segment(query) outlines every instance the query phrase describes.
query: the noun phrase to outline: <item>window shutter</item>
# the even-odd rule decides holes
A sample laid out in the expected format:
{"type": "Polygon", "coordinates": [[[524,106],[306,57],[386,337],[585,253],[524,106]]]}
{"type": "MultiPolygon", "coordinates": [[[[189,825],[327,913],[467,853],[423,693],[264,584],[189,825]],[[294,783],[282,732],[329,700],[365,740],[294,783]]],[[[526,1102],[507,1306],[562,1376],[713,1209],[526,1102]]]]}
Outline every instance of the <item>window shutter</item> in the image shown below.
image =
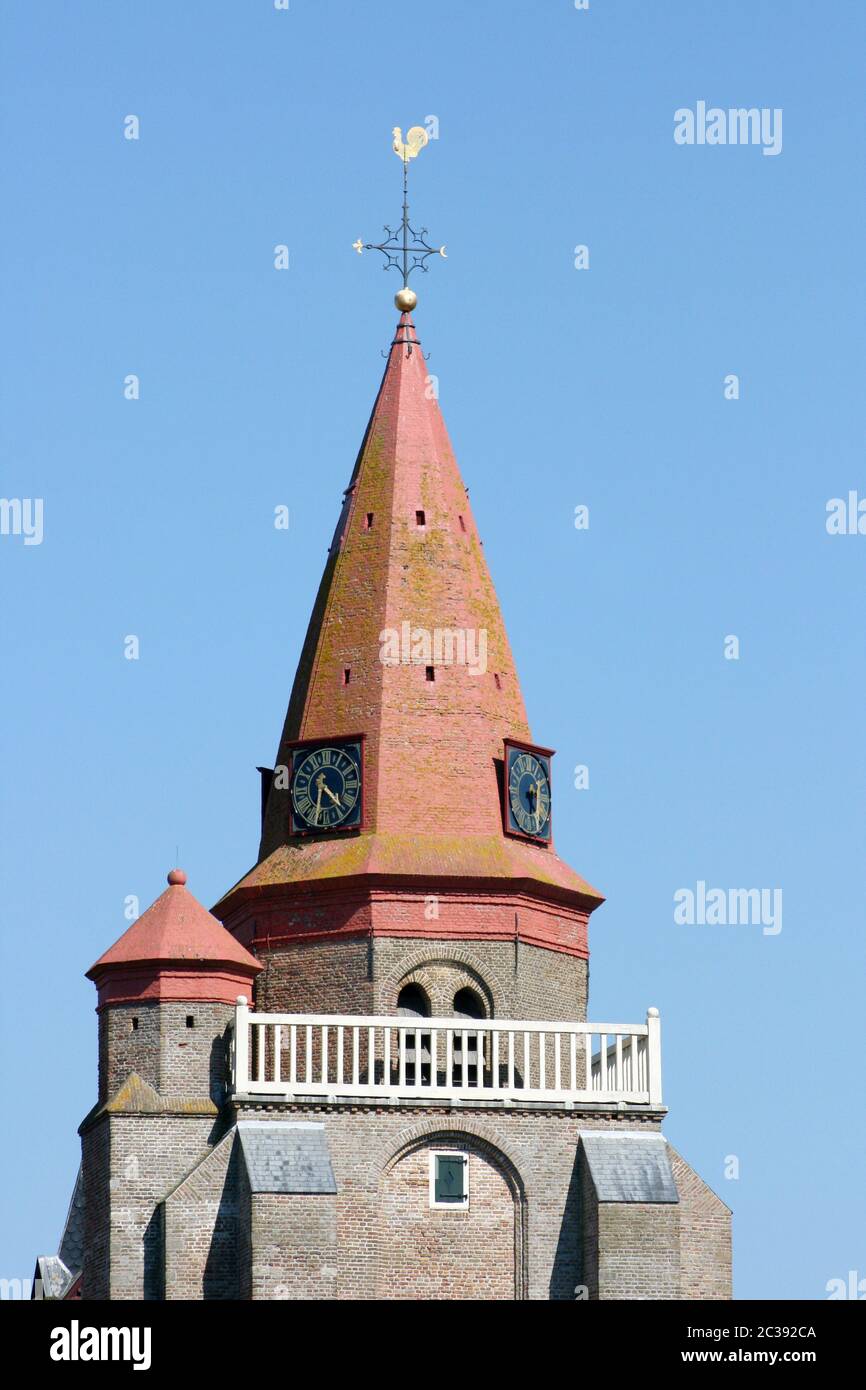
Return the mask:
{"type": "Polygon", "coordinates": [[[435,1199],[436,1203],[461,1202],[465,1201],[465,1159],[460,1156],[444,1156],[436,1156],[435,1199]]]}

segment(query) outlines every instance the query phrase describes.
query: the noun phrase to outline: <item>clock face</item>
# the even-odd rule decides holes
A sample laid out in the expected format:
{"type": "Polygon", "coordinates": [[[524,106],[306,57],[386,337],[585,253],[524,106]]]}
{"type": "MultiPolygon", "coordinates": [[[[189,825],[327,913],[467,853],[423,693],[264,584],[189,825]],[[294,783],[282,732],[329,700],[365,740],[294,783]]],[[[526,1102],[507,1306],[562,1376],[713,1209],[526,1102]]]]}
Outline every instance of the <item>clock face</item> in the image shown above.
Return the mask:
{"type": "Polygon", "coordinates": [[[505,742],[505,826],[510,833],[548,842],[551,838],[551,801],[550,754],[547,750],[535,749],[505,742]]]}
{"type": "Polygon", "coordinates": [[[293,752],[290,787],[291,813],[291,832],[296,834],[360,828],[362,819],[362,746],[360,740],[297,745],[293,752]]]}

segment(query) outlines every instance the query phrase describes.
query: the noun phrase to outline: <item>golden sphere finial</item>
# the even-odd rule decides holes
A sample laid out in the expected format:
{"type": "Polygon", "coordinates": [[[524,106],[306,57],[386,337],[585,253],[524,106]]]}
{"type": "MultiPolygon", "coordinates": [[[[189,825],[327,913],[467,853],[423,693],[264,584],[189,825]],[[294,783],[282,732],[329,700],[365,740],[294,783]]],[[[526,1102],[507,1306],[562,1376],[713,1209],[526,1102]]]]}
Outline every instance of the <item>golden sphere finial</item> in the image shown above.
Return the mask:
{"type": "Polygon", "coordinates": [[[402,312],[410,312],[417,306],[417,296],[413,290],[406,285],[397,292],[394,298],[395,306],[402,312]]]}

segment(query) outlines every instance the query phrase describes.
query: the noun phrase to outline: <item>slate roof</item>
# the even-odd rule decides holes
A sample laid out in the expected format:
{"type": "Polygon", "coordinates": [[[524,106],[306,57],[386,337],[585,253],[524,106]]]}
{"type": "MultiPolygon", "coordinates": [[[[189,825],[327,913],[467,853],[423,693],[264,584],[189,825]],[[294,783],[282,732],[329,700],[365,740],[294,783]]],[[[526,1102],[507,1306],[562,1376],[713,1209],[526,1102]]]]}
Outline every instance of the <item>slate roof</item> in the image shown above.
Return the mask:
{"type": "Polygon", "coordinates": [[[42,1297],[47,1300],[58,1300],[65,1297],[80,1274],[83,1264],[84,1242],[84,1188],[82,1168],[79,1167],[57,1255],[39,1256],[36,1261],[35,1280],[40,1280],[42,1287],[42,1297]]]}
{"type": "Polygon", "coordinates": [[[241,1121],[236,1125],[251,1190],[255,1193],[316,1194],[335,1193],[337,1189],[324,1126],[313,1122],[241,1121]]]}
{"type": "Polygon", "coordinates": [[[664,1138],[659,1132],[645,1134],[622,1134],[617,1131],[583,1131],[580,1137],[599,1202],[650,1203],[677,1203],[679,1199],[664,1138]]]}
{"type": "Polygon", "coordinates": [[[84,1202],[85,1198],[82,1167],[79,1168],[59,1247],[58,1255],[69,1271],[75,1276],[83,1267],[84,1239],[84,1202]]]}

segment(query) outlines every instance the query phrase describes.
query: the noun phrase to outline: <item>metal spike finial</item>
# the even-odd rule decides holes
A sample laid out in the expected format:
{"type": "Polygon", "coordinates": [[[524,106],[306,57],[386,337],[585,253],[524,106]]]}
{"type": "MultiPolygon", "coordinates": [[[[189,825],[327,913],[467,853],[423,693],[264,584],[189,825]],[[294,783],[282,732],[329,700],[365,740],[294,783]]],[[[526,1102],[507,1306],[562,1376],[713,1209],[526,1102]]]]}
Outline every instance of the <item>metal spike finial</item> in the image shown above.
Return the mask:
{"type": "Polygon", "coordinates": [[[352,245],[359,255],[365,250],[377,250],[385,257],[383,269],[396,269],[402,276],[402,287],[395,296],[395,305],[402,312],[411,312],[417,302],[417,295],[409,286],[409,278],[413,270],[428,271],[427,260],[433,254],[446,258],[445,246],[437,247],[430,246],[426,239],[428,229],[414,230],[409,221],[408,192],[408,165],[428,143],[429,137],[425,127],[415,126],[408,130],[405,143],[400,126],[393,129],[393,149],[403,163],[403,208],[400,226],[393,230],[386,224],[387,239],[378,244],[363,242],[360,238],[352,245]]]}

